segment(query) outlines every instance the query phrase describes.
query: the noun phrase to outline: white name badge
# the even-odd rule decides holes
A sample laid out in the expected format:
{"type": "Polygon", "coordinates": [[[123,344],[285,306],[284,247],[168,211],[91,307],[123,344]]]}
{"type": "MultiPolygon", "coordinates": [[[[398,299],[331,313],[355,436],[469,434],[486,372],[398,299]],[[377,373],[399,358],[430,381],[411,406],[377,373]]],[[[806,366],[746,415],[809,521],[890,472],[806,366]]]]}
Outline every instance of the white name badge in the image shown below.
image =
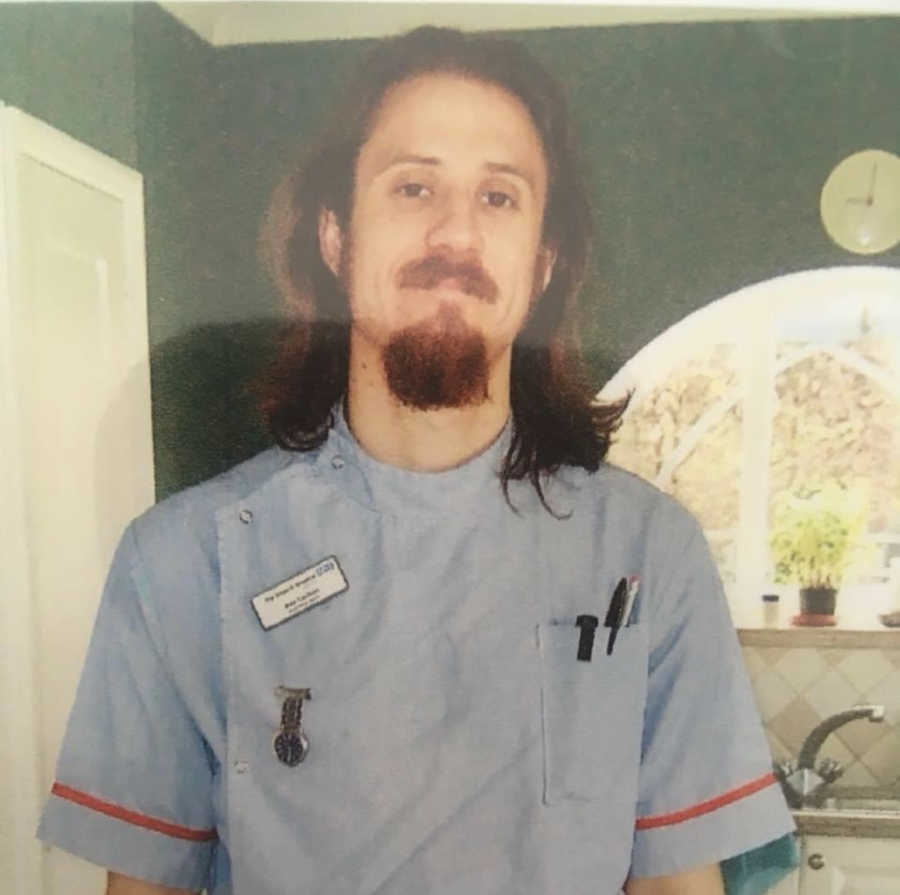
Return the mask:
{"type": "Polygon", "coordinates": [[[263,628],[268,630],[348,589],[348,584],[335,556],[330,556],[311,566],[252,599],[252,605],[263,628]]]}

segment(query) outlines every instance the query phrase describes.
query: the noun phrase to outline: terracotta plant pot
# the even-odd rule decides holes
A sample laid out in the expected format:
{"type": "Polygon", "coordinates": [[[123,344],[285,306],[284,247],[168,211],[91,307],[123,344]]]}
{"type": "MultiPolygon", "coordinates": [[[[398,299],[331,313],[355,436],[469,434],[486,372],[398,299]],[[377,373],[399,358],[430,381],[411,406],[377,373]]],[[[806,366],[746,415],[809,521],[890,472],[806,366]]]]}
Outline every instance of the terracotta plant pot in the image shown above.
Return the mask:
{"type": "Polygon", "coordinates": [[[828,587],[806,587],[799,590],[800,601],[800,611],[802,615],[833,616],[835,612],[837,589],[828,587]]]}

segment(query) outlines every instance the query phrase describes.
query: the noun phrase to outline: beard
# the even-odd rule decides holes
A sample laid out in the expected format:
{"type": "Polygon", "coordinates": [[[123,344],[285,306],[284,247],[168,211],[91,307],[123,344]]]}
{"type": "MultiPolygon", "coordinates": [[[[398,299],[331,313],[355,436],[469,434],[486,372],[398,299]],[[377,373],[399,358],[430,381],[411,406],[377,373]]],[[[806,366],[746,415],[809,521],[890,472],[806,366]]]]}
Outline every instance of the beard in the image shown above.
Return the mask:
{"type": "MultiPolygon", "coordinates": [[[[442,302],[435,315],[397,331],[391,335],[381,351],[382,366],[389,392],[402,404],[421,411],[476,406],[488,401],[490,369],[487,343],[482,333],[470,326],[457,306],[450,302],[442,302]]],[[[397,288],[431,289],[450,279],[456,280],[461,290],[476,300],[492,304],[497,301],[499,290],[496,283],[476,258],[456,257],[438,252],[408,263],[397,273],[397,288]]],[[[353,276],[354,246],[348,237],[342,256],[338,278],[349,305],[353,276]]],[[[543,264],[536,258],[531,302],[535,302],[543,290],[543,264]]]]}
{"type": "Polygon", "coordinates": [[[442,303],[435,316],[400,330],[393,334],[382,351],[383,367],[389,390],[402,404],[420,410],[477,406],[488,399],[489,367],[485,340],[479,332],[468,325],[457,307],[450,303],[442,303]]]}

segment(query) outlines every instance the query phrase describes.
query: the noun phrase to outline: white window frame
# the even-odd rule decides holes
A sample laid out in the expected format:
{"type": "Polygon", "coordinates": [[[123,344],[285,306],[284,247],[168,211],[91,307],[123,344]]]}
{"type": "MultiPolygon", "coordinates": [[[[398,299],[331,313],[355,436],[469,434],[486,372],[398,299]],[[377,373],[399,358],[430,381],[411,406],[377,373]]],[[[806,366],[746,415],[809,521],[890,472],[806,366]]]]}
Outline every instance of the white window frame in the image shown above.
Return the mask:
{"type": "MultiPolygon", "coordinates": [[[[692,313],[655,338],[626,363],[597,396],[602,400],[611,400],[633,391],[634,405],[639,405],[642,394],[658,386],[672,371],[696,355],[699,346],[730,344],[736,347],[736,367],[740,383],[717,400],[687,430],[661,465],[653,484],[669,492],[673,472],[708,431],[739,401],[743,407],[738,521],[735,540],[736,560],[736,582],[728,590],[735,623],[751,625],[762,593],[771,588],[767,542],[769,490],[769,464],[775,401],[776,375],[812,353],[812,349],[776,361],[776,337],[780,320],[787,314],[796,319],[808,312],[811,320],[822,318],[824,309],[849,304],[893,302],[900,305],[900,268],[873,266],[845,266],[793,273],[745,287],[692,313]]],[[[894,376],[841,346],[819,346],[815,351],[827,351],[843,364],[861,372],[900,400],[900,376],[894,376]]]]}

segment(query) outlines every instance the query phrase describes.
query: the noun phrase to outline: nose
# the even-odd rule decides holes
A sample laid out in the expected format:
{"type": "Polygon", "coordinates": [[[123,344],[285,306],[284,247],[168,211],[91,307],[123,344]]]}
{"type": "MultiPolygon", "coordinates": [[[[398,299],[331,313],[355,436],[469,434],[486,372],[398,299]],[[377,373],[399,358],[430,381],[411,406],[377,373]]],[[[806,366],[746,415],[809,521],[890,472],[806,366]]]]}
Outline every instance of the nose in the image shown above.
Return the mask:
{"type": "Polygon", "coordinates": [[[472,198],[460,193],[453,193],[444,197],[444,201],[436,205],[434,217],[429,226],[426,235],[426,243],[429,250],[442,249],[462,254],[481,253],[483,236],[480,223],[478,203],[472,198]]]}

